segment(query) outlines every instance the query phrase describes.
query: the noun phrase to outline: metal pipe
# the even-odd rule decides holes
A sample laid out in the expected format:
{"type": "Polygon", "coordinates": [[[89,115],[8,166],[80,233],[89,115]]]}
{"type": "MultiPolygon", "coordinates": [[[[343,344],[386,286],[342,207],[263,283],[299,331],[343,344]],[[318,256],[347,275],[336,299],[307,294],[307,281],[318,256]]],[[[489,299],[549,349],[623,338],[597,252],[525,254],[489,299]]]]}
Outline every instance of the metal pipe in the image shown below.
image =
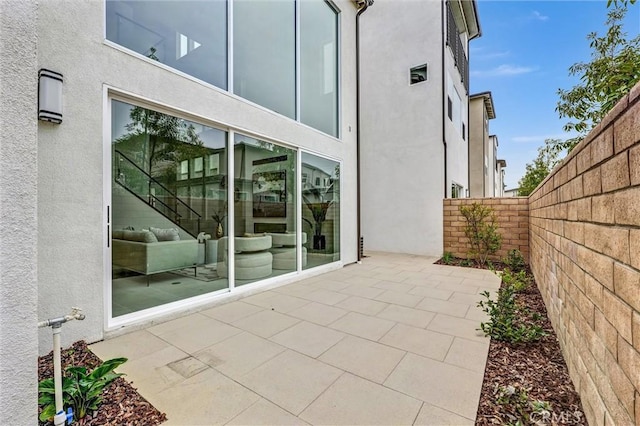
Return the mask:
{"type": "Polygon", "coordinates": [[[443,156],[444,162],[444,198],[447,198],[448,184],[447,180],[448,176],[447,163],[447,151],[446,128],[446,118],[448,105],[447,102],[447,95],[446,93],[447,89],[445,83],[445,75],[446,71],[445,66],[445,60],[446,48],[445,44],[446,34],[444,14],[447,3],[441,0],[441,32],[442,36],[441,49],[441,67],[442,65],[441,74],[442,98],[442,106],[443,110],[442,119],[442,138],[444,154],[443,156]]]}
{"type": "Polygon", "coordinates": [[[53,333],[53,353],[54,375],[54,381],[55,403],[56,413],[54,417],[54,425],[59,426],[64,425],[67,421],[67,416],[64,411],[63,401],[62,384],[61,346],[60,334],[63,323],[76,319],[81,320],[85,319],[85,315],[82,313],[80,308],[73,307],[71,313],[65,316],[38,322],[38,328],[51,326],[53,333]]]}
{"type": "Polygon", "coordinates": [[[54,418],[54,422],[55,426],[62,425],[66,422],[66,417],[64,414],[64,410],[62,394],[62,383],[61,350],[60,336],[62,323],[56,323],[52,326],[53,334],[53,353],[54,375],[55,406],[56,410],[56,415],[54,418]]]}
{"type": "Polygon", "coordinates": [[[362,259],[361,246],[360,242],[362,238],[361,231],[361,182],[360,159],[360,143],[361,139],[360,112],[361,109],[360,104],[360,40],[359,21],[360,17],[374,2],[374,0],[360,0],[357,2],[358,10],[356,17],[356,38],[355,42],[356,52],[356,135],[356,174],[357,194],[356,198],[357,208],[357,262],[360,263],[362,259]]]}

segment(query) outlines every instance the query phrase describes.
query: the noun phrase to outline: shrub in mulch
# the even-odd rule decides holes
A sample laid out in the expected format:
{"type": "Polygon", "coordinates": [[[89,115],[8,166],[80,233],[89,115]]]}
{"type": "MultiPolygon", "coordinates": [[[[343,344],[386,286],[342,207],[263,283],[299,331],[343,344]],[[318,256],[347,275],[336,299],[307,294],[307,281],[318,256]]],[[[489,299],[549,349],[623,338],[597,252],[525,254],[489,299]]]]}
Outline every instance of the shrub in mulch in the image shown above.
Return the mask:
{"type": "MultiPolygon", "coordinates": [[[[534,322],[541,326],[546,334],[535,342],[513,344],[497,340],[491,339],[476,421],[476,426],[501,425],[587,425],[579,397],[572,382],[555,333],[548,318],[543,299],[533,279],[530,285],[515,295],[518,306],[526,307],[526,318],[522,315],[519,320],[527,320],[534,316],[538,319],[534,322]]],[[[475,267],[479,267],[473,262],[466,259],[450,258],[435,263],[475,267]]],[[[494,269],[499,270],[503,268],[502,262],[493,262],[494,269]]]]}
{"type": "MultiPolygon", "coordinates": [[[[141,396],[134,387],[123,378],[119,377],[112,382],[104,391],[103,401],[96,412],[90,413],[84,418],[74,424],[91,426],[104,425],[136,425],[153,426],[158,425],[167,420],[166,415],[160,412],[141,396]]],[[[68,366],[82,366],[92,369],[101,364],[102,360],[92,353],[84,341],[79,341],[61,352],[61,358],[63,371],[68,366]]],[[[39,380],[53,377],[53,352],[38,359],[38,370],[39,380]]],[[[52,423],[40,423],[41,426],[49,425],[52,423]]]]}

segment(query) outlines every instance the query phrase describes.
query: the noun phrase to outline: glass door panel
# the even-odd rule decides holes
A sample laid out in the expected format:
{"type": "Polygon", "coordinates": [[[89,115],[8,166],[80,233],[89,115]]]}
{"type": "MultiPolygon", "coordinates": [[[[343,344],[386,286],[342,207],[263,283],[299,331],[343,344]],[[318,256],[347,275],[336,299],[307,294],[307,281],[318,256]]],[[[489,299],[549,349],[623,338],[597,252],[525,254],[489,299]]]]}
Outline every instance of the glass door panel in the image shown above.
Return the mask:
{"type": "Polygon", "coordinates": [[[227,288],[229,280],[218,273],[218,265],[222,260],[217,250],[219,241],[226,234],[226,157],[227,133],[207,126],[141,107],[114,100],[112,104],[112,237],[111,242],[112,264],[112,316],[115,317],[227,288]]]}
{"type": "Polygon", "coordinates": [[[302,157],[302,219],[303,233],[308,235],[305,245],[307,252],[307,264],[303,265],[305,269],[340,260],[340,166],[338,162],[303,152],[302,157]]]}
{"type": "MultiPolygon", "coordinates": [[[[297,270],[296,227],[296,151],[285,147],[239,134],[235,134],[234,155],[235,160],[234,205],[235,285],[238,286],[297,270]]],[[[229,255],[224,254],[225,261],[229,255]]]]}

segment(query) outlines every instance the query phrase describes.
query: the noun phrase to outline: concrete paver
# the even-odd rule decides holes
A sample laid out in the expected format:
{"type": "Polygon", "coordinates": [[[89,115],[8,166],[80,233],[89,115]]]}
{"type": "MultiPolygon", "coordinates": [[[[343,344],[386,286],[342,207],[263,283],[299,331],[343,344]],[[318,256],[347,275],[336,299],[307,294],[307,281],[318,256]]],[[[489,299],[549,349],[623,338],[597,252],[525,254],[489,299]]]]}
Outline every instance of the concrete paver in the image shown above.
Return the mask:
{"type": "Polygon", "coordinates": [[[435,258],[374,252],[364,262],[273,289],[91,345],[91,349],[103,360],[123,355],[130,360],[119,368],[144,397],[168,415],[168,425],[215,424],[351,424],[473,425],[475,419],[490,340],[478,331],[480,321],[486,318],[476,305],[483,290],[496,291],[501,281],[492,272],[432,264],[435,258]]]}

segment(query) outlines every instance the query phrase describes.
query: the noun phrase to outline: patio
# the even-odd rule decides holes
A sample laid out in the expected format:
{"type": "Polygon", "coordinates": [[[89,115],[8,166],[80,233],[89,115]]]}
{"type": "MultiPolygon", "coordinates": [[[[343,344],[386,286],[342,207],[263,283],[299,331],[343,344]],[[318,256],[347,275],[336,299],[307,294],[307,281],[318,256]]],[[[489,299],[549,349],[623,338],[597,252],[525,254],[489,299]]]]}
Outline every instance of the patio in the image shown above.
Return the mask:
{"type": "Polygon", "coordinates": [[[497,290],[500,280],[490,271],[434,265],[435,258],[373,252],[362,263],[274,289],[92,345],[91,349],[104,360],[122,355],[130,360],[119,369],[144,397],[169,418],[167,425],[205,424],[360,424],[473,425],[475,419],[489,343],[477,329],[484,315],[476,305],[483,290],[497,290]]]}

